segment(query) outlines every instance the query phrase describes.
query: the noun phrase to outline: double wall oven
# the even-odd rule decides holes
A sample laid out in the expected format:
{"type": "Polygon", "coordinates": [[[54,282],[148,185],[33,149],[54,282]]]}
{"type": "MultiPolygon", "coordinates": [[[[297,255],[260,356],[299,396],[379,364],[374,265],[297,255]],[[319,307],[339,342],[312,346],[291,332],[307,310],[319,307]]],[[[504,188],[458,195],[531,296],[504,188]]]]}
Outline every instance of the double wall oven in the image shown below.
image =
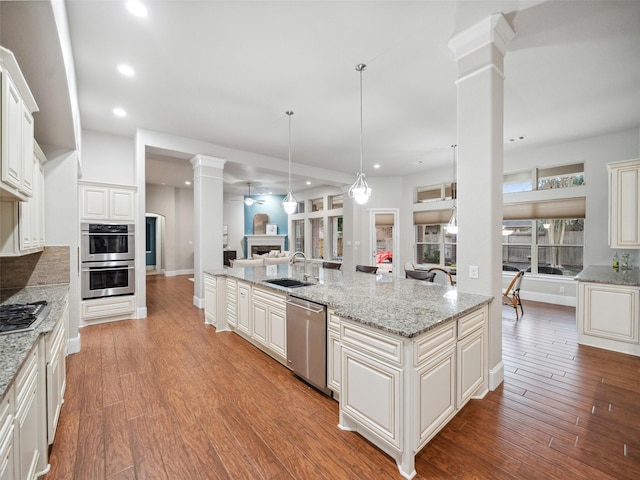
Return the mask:
{"type": "Polygon", "coordinates": [[[135,226],[131,224],[110,224],[82,223],[81,228],[81,270],[82,298],[86,299],[135,294],[135,226]]]}

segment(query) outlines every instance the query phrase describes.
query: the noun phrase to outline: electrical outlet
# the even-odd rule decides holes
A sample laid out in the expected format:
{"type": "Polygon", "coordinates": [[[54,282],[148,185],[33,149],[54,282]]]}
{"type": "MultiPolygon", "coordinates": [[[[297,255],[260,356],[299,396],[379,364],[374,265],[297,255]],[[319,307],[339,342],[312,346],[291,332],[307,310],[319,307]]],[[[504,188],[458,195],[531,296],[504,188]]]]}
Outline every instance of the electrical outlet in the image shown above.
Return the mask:
{"type": "Polygon", "coordinates": [[[469,265],[469,278],[476,279],[480,278],[479,277],[479,275],[478,266],[471,265],[470,267],[469,265]]]}
{"type": "Polygon", "coordinates": [[[561,293],[565,293],[565,288],[564,286],[560,286],[559,288],[559,292],[561,293]]]}

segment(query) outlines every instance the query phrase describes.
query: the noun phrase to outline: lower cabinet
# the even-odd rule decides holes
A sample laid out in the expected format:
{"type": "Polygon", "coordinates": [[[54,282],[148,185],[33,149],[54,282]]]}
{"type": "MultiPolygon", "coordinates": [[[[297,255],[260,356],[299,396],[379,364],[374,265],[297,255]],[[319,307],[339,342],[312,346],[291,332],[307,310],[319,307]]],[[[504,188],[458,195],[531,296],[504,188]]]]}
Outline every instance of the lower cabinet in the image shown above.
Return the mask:
{"type": "Polygon", "coordinates": [[[217,304],[218,304],[216,296],[217,292],[216,283],[216,277],[208,275],[204,275],[205,315],[205,322],[214,326],[217,326],[217,304]]]}
{"type": "Polygon", "coordinates": [[[257,342],[267,347],[281,363],[286,363],[286,299],[284,294],[254,286],[252,292],[251,304],[252,320],[253,326],[251,338],[257,342]]]}
{"type": "Polygon", "coordinates": [[[327,313],[328,319],[327,352],[327,386],[333,391],[333,395],[336,400],[339,400],[341,372],[341,356],[340,325],[340,319],[330,308],[327,313]]]}
{"type": "Polygon", "coordinates": [[[238,280],[237,309],[237,330],[251,337],[252,331],[250,319],[251,286],[247,283],[238,280]]]}
{"type": "Polygon", "coordinates": [[[46,373],[47,420],[47,439],[49,446],[53,443],[66,388],[66,352],[67,354],[66,326],[68,322],[68,304],[62,317],[54,329],[45,339],[46,373]]]}
{"type": "Polygon", "coordinates": [[[124,295],[120,296],[83,300],[81,304],[82,318],[83,321],[91,321],[103,319],[110,321],[114,319],[112,317],[131,318],[135,312],[136,299],[135,295],[124,295]]]}
{"type": "Polygon", "coordinates": [[[238,301],[238,283],[236,279],[230,277],[226,277],[226,312],[227,322],[228,326],[233,329],[237,329],[238,301]]]}
{"type": "Polygon", "coordinates": [[[14,436],[14,414],[13,395],[8,394],[4,400],[0,404],[0,480],[15,480],[14,436]]]}
{"type": "Polygon", "coordinates": [[[576,316],[577,314],[578,338],[579,343],[592,346],[640,356],[640,287],[633,286],[580,282],[578,288],[576,316]]]}

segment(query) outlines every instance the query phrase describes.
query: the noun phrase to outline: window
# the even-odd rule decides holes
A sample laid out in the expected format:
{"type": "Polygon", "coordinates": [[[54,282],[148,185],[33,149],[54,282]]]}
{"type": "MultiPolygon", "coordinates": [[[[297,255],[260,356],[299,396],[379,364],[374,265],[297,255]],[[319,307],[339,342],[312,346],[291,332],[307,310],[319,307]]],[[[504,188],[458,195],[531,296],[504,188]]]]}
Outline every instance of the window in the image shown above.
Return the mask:
{"type": "Polygon", "coordinates": [[[445,232],[445,225],[436,224],[434,225],[416,225],[416,263],[426,263],[453,266],[456,264],[457,252],[457,235],[452,235],[445,232]]]}
{"type": "Polygon", "coordinates": [[[344,195],[340,194],[339,195],[329,196],[328,201],[328,209],[332,209],[343,208],[343,196],[344,195]]]}
{"type": "Polygon", "coordinates": [[[298,201],[297,204],[297,209],[295,213],[304,213],[305,211],[305,202],[303,201],[298,201]]]}
{"type": "Polygon", "coordinates": [[[294,251],[304,251],[304,220],[293,220],[292,223],[293,235],[294,251]]]}
{"type": "Polygon", "coordinates": [[[537,220],[511,220],[503,222],[503,270],[510,271],[525,270],[534,274],[574,276],[583,269],[584,231],[584,219],[539,219],[537,220]]]}
{"type": "Polygon", "coordinates": [[[449,182],[436,185],[420,187],[416,188],[416,203],[425,203],[435,201],[447,200],[456,198],[457,184],[449,182]]]}
{"type": "Polygon", "coordinates": [[[311,211],[312,212],[318,212],[323,210],[323,198],[315,198],[317,199],[313,199],[309,200],[311,211]]]}
{"type": "Polygon", "coordinates": [[[309,219],[311,226],[311,239],[312,243],[311,258],[324,258],[324,243],[323,218],[313,218],[309,219]]]}
{"type": "Polygon", "coordinates": [[[329,246],[331,254],[331,260],[341,261],[343,258],[343,216],[337,216],[335,217],[329,217],[328,221],[330,226],[330,244],[329,246]]]}
{"type": "Polygon", "coordinates": [[[537,190],[544,190],[585,185],[584,170],[584,163],[573,164],[544,168],[538,168],[531,170],[506,174],[503,176],[503,193],[508,193],[523,192],[537,190]]]}

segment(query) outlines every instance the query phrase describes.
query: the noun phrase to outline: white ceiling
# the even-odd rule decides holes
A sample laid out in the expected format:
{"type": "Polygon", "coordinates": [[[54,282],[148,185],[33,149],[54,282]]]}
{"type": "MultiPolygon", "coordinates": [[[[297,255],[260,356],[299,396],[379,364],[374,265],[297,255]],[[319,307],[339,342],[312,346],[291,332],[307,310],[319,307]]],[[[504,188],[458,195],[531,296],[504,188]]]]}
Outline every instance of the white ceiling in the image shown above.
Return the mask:
{"type": "MultiPolygon", "coordinates": [[[[494,12],[503,12],[516,33],[505,58],[505,149],[529,148],[640,127],[640,4],[636,1],[475,1],[251,1],[146,1],[149,14],[144,20],[130,15],[121,1],[66,1],[74,56],[83,128],[132,137],[139,127],[209,142],[287,161],[288,129],[286,110],[292,110],[292,160],[296,166],[314,166],[355,176],[359,159],[359,77],[354,65],[365,62],[368,66],[363,76],[364,170],[368,176],[402,176],[452,161],[450,145],[456,140],[456,64],[447,44],[452,36],[494,12]],[[115,68],[123,62],[137,70],[134,78],[123,78],[115,68]],[[128,116],[122,120],[111,113],[117,105],[127,110],[128,116]],[[524,135],[527,140],[511,144],[507,139],[524,135]]],[[[225,191],[244,193],[247,178],[257,186],[286,190],[286,177],[280,168],[247,167],[226,165],[225,191]]],[[[184,180],[172,167],[178,165],[189,175],[190,163],[178,155],[149,151],[147,181],[157,183],[184,180]]],[[[303,188],[304,175],[295,175],[295,189],[303,188]]]]}

